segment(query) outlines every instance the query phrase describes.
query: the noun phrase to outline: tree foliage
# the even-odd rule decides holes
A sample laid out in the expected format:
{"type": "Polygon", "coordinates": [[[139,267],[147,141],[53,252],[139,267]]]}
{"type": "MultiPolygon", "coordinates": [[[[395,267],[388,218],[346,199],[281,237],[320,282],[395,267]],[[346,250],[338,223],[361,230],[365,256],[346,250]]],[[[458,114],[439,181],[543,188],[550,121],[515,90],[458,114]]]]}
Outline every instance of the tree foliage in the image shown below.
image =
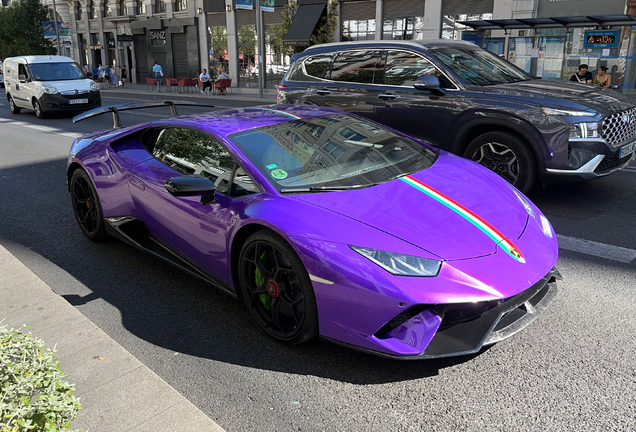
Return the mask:
{"type": "Polygon", "coordinates": [[[51,41],[45,39],[42,24],[43,21],[48,21],[52,19],[52,14],[47,6],[43,5],[39,0],[17,0],[12,3],[10,7],[6,8],[0,8],[0,59],[13,56],[22,55],[36,55],[55,54],[56,51],[51,41]]]}

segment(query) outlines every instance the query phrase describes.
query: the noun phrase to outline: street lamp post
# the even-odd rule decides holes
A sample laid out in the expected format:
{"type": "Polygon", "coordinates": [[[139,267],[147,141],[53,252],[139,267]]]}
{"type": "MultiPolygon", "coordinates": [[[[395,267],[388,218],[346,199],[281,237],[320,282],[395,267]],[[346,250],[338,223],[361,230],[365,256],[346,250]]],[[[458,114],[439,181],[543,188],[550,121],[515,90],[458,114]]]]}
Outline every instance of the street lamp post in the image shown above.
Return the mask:
{"type": "Polygon", "coordinates": [[[260,0],[253,0],[256,4],[256,21],[257,31],[258,57],[258,74],[259,96],[261,98],[263,98],[263,91],[265,80],[265,50],[262,13],[260,6],[260,0]]]}

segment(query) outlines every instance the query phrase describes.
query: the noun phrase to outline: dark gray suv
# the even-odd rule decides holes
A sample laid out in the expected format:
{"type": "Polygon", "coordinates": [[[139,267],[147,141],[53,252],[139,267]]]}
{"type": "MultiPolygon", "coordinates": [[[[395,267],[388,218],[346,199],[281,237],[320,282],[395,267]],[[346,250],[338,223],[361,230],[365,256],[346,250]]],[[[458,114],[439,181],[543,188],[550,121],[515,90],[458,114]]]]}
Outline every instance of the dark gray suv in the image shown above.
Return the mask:
{"type": "Polygon", "coordinates": [[[468,42],[435,40],[431,41],[367,41],[335,43],[314,46],[293,57],[293,63],[278,89],[278,102],[325,106],[359,114],[454,153],[474,160],[491,169],[526,193],[538,180],[544,183],[591,179],[618,171],[633,159],[636,146],[636,107],[634,100],[613,90],[554,79],[538,79],[495,55],[468,42]]]}

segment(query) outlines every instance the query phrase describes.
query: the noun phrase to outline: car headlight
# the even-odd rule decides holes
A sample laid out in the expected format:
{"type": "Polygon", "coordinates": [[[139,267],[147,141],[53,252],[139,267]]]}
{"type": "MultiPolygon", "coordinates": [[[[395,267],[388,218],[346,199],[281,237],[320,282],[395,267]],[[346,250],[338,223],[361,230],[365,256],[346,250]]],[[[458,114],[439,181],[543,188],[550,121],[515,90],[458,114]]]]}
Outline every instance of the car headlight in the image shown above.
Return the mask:
{"type": "Polygon", "coordinates": [[[49,94],[57,94],[58,92],[57,88],[51,85],[47,84],[43,84],[42,87],[44,93],[49,94]]]}
{"type": "Polygon", "coordinates": [[[509,185],[530,216],[535,217],[534,211],[529,203],[526,198],[511,185],[509,185]]]}
{"type": "Polygon", "coordinates": [[[595,113],[583,111],[569,110],[555,109],[553,108],[541,107],[542,112],[546,115],[567,116],[594,116],[595,113]]]}
{"type": "Polygon", "coordinates": [[[93,91],[99,91],[99,85],[93,81],[93,82],[90,83],[90,90],[93,91]]]}
{"type": "Polygon", "coordinates": [[[361,247],[349,246],[350,248],[394,275],[432,277],[438,275],[441,265],[441,261],[406,255],[383,251],[361,247]]]}
{"type": "Polygon", "coordinates": [[[599,138],[599,126],[598,122],[583,122],[573,124],[570,129],[570,138],[599,138]]]}

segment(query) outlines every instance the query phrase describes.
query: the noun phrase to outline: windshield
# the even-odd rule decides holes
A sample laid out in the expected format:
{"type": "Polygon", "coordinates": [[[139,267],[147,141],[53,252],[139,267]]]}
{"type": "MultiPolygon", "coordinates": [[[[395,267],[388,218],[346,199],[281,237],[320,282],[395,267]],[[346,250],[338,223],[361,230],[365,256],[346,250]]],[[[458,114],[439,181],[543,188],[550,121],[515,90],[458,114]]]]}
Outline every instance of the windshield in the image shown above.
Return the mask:
{"type": "Polygon", "coordinates": [[[228,137],[252,162],[279,192],[310,192],[320,190],[366,187],[385,182],[401,176],[426,169],[432,165],[438,153],[434,150],[372,122],[346,114],[337,114],[276,124],[233,134],[228,137]]]}
{"type": "Polygon", "coordinates": [[[468,84],[477,85],[491,85],[511,83],[533,79],[530,75],[503,59],[485,50],[475,47],[468,47],[438,46],[440,47],[430,47],[429,52],[443,63],[459,77],[466,81],[468,84]]]}
{"type": "Polygon", "coordinates": [[[61,62],[63,63],[38,63],[29,65],[29,67],[34,79],[38,81],[52,81],[71,80],[84,79],[85,77],[79,66],[75,63],[61,62]]]}

